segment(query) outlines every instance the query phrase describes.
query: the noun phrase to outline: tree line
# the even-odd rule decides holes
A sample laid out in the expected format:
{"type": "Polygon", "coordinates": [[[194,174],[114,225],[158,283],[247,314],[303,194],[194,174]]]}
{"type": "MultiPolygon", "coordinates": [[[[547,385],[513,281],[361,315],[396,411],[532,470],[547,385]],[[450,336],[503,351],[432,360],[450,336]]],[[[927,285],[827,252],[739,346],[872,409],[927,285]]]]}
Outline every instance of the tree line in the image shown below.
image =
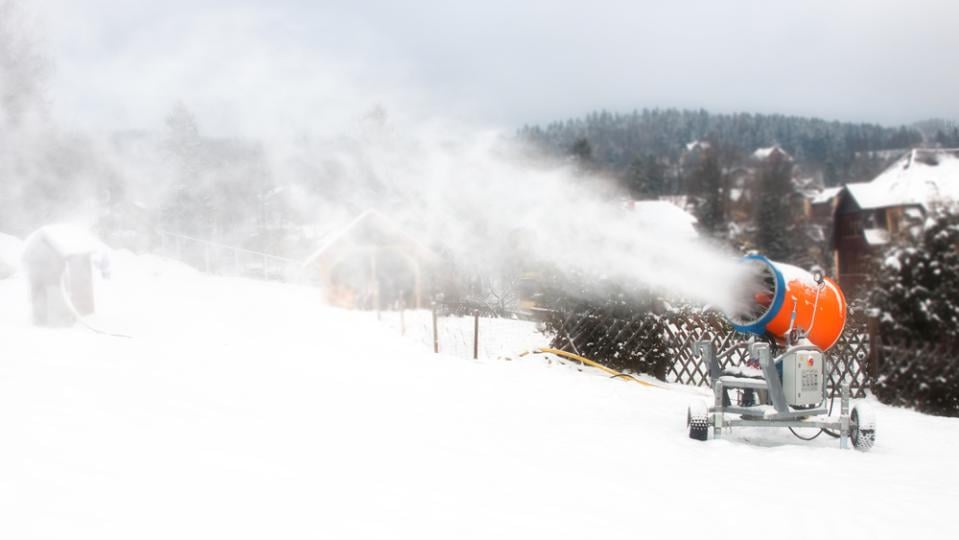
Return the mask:
{"type": "MultiPolygon", "coordinates": [[[[789,153],[805,171],[820,173],[826,186],[861,180],[873,170],[869,165],[877,152],[911,147],[925,141],[924,132],[916,127],[888,127],[866,123],[852,123],[774,114],[715,114],[703,110],[646,109],[629,113],[593,112],[584,117],[550,123],[544,126],[525,126],[519,130],[520,137],[557,154],[583,155],[588,144],[589,156],[595,166],[607,172],[625,178],[641,170],[647,179],[660,182],[656,188],[665,194],[676,193],[682,188],[674,173],[688,143],[707,138],[718,143],[722,151],[719,158],[726,163],[741,161],[757,148],[779,145],[789,153]]],[[[952,132],[946,126],[939,137],[950,144],[952,132]]]]}

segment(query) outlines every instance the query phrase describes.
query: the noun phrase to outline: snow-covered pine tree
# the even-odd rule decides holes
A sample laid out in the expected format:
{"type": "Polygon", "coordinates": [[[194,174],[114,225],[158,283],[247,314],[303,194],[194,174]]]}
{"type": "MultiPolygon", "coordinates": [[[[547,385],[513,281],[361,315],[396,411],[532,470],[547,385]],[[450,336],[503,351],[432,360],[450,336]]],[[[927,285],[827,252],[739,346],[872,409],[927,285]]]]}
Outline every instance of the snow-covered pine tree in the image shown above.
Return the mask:
{"type": "Polygon", "coordinates": [[[625,176],[625,186],[631,196],[638,199],[651,199],[666,194],[666,181],[664,168],[655,156],[647,155],[638,155],[630,165],[625,176]]]}
{"type": "Polygon", "coordinates": [[[693,179],[689,184],[697,187],[696,195],[699,201],[695,213],[701,229],[711,235],[715,235],[724,228],[724,196],[722,187],[723,175],[715,143],[707,145],[701,159],[692,173],[693,179]]]}
{"type": "Polygon", "coordinates": [[[592,169],[594,165],[594,161],[593,148],[590,142],[587,138],[583,137],[576,140],[570,148],[569,153],[573,160],[575,165],[582,171],[588,171],[592,169]]]}
{"type": "Polygon", "coordinates": [[[758,206],[755,210],[756,234],[756,246],[762,253],[774,260],[792,262],[794,250],[789,242],[797,240],[790,237],[790,230],[794,224],[794,211],[789,198],[793,191],[791,180],[793,165],[792,159],[785,152],[775,151],[762,163],[759,187],[758,206]]]}
{"type": "Polygon", "coordinates": [[[959,208],[936,210],[927,217],[917,241],[903,238],[888,249],[879,261],[874,285],[870,294],[870,304],[880,311],[882,335],[926,342],[938,343],[945,339],[954,340],[959,339],[959,208]]]}

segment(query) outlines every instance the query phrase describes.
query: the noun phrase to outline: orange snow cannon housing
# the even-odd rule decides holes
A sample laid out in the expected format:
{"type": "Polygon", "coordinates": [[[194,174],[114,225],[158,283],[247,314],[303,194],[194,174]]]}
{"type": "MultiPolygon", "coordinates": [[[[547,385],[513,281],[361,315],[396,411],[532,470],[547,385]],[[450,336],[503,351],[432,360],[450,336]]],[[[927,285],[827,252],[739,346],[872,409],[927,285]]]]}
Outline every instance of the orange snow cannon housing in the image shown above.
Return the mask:
{"type": "Polygon", "coordinates": [[[742,300],[733,314],[726,315],[738,331],[760,335],[769,334],[784,343],[791,331],[795,331],[823,351],[830,349],[838,340],[844,329],[847,313],[846,300],[839,286],[831,279],[821,276],[820,281],[810,272],[791,265],[772,261],[762,255],[748,255],[742,260],[748,275],[737,294],[742,300]]]}

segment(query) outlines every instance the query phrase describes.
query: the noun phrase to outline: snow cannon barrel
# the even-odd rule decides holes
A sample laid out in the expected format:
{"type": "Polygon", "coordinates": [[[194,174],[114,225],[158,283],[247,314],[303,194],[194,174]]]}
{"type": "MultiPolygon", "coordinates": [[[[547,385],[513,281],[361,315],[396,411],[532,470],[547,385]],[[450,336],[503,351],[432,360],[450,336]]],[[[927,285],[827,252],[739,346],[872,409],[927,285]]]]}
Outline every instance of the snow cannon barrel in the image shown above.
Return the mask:
{"type": "Polygon", "coordinates": [[[847,308],[845,297],[836,283],[819,272],[815,274],[791,265],[773,261],[761,255],[747,255],[742,261],[745,277],[737,292],[739,303],[734,310],[726,315],[737,331],[759,335],[770,334],[780,341],[785,341],[791,332],[803,336],[823,351],[830,349],[842,334],[846,322],[847,308]]]}

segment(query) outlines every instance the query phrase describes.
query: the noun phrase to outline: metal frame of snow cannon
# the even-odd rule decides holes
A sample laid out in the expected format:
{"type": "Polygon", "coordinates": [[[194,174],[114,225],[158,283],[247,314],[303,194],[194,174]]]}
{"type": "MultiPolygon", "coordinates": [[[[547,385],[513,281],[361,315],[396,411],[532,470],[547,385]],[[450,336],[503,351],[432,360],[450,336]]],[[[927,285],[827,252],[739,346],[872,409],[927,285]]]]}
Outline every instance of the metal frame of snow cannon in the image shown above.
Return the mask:
{"type": "MultiPolygon", "coordinates": [[[[758,357],[764,379],[740,377],[720,374],[720,366],[711,342],[696,342],[693,349],[700,353],[709,367],[710,381],[714,396],[714,405],[706,409],[708,426],[712,428],[714,438],[721,437],[723,428],[744,427],[811,428],[835,430],[840,433],[840,448],[847,448],[851,430],[849,389],[848,385],[843,385],[841,392],[841,412],[839,417],[830,417],[827,408],[821,405],[806,409],[793,408],[787,404],[782,384],[776,365],[792,354],[802,351],[822,352],[816,346],[802,345],[791,347],[774,361],[771,357],[769,345],[765,343],[755,343],[750,346],[751,357],[758,357]],[[740,389],[764,392],[768,403],[749,406],[725,405],[725,396],[728,389],[740,389]]],[[[823,384],[823,404],[827,398],[826,384],[823,384]]],[[[694,414],[691,408],[688,420],[692,423],[694,414]]]]}

